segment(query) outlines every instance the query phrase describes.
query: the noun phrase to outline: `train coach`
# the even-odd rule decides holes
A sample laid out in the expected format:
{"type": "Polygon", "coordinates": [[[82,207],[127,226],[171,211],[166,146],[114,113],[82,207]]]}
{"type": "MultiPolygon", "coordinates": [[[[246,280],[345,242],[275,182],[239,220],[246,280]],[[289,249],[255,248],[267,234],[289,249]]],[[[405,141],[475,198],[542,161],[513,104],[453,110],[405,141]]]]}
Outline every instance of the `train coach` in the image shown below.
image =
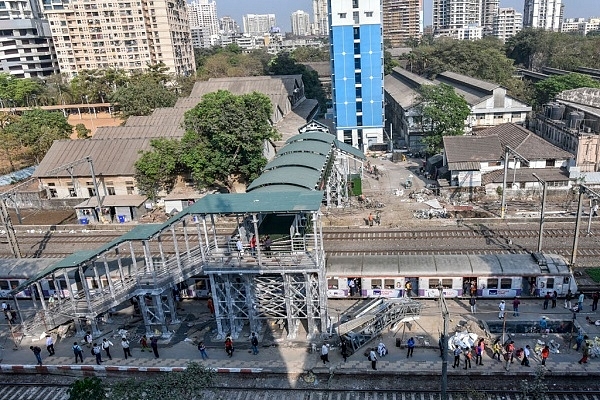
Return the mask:
{"type": "Polygon", "coordinates": [[[385,297],[407,297],[434,298],[439,297],[442,289],[444,297],[454,297],[474,295],[484,298],[511,298],[517,296],[535,296],[542,297],[549,293],[557,292],[559,296],[564,295],[570,290],[575,293],[577,289],[576,284],[566,260],[562,256],[551,254],[500,254],[496,255],[429,255],[351,256],[328,256],[326,263],[327,294],[329,298],[360,297],[364,298],[385,297]]]}

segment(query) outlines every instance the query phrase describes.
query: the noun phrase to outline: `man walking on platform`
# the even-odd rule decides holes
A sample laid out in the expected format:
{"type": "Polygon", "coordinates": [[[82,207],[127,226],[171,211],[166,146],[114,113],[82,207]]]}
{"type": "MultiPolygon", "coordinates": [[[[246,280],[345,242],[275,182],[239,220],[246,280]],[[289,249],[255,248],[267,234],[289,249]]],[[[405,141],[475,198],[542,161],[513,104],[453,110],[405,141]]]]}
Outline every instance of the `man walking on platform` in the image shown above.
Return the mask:
{"type": "Polygon", "coordinates": [[[110,353],[110,347],[113,346],[113,343],[107,339],[105,338],[104,337],[102,344],[102,348],[104,349],[109,360],[112,360],[112,357],[110,353]]]}
{"type": "Polygon", "coordinates": [[[34,354],[36,358],[37,362],[38,365],[40,366],[44,365],[42,364],[41,351],[42,351],[40,347],[36,346],[30,346],[30,349],[34,354]]]}
{"type": "Polygon", "coordinates": [[[75,362],[77,365],[78,359],[80,359],[83,364],[83,351],[80,345],[76,342],[75,342],[72,348],[75,356],[75,362]]]}

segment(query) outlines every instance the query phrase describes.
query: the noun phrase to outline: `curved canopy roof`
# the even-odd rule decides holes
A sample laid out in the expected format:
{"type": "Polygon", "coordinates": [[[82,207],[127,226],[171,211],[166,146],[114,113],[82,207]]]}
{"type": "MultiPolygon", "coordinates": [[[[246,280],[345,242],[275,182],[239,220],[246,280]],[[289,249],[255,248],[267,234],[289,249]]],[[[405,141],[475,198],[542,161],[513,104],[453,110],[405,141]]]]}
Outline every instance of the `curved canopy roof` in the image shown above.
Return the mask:
{"type": "Polygon", "coordinates": [[[335,138],[334,136],[328,133],[316,131],[307,131],[309,132],[302,133],[294,136],[290,138],[285,143],[288,144],[295,142],[301,141],[305,141],[309,140],[322,142],[330,144],[334,142],[335,138]]]}
{"type": "Polygon", "coordinates": [[[291,185],[311,190],[315,190],[321,176],[321,172],[307,167],[299,167],[289,166],[265,171],[256,179],[252,182],[248,188],[248,191],[258,187],[270,185],[280,185],[278,184],[291,185]]]}
{"type": "Polygon", "coordinates": [[[282,155],[288,153],[313,153],[320,154],[326,156],[331,152],[332,148],[331,144],[318,141],[308,140],[304,141],[297,141],[286,145],[279,150],[277,154],[282,155]]]}
{"type": "Polygon", "coordinates": [[[276,168],[294,166],[306,167],[318,171],[322,170],[327,160],[327,157],[320,154],[308,153],[300,152],[302,153],[287,153],[275,158],[267,164],[264,168],[265,171],[276,168]]]}

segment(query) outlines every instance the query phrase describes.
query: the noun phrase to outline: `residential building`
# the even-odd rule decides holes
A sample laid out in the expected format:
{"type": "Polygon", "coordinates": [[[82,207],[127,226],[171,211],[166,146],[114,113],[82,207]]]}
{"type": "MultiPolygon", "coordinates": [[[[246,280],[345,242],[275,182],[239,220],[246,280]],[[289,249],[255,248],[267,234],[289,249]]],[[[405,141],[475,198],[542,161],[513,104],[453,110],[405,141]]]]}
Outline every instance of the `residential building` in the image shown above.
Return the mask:
{"type": "Polygon", "coordinates": [[[564,19],[561,26],[561,32],[567,33],[570,32],[575,32],[585,37],[589,32],[598,31],[600,30],[600,18],[571,18],[569,19],[564,19]]]}
{"type": "Polygon", "coordinates": [[[313,34],[319,36],[327,36],[329,33],[328,3],[328,0],[313,0],[313,15],[314,13],[313,22],[313,34]]]}
{"type": "Polygon", "coordinates": [[[431,81],[409,72],[397,66],[391,74],[385,77],[386,105],[386,115],[389,122],[393,124],[392,136],[415,152],[424,150],[425,146],[422,141],[426,131],[423,125],[421,109],[418,102],[418,90],[420,86],[444,83],[454,88],[455,92],[466,100],[471,110],[470,114],[465,121],[465,132],[472,132],[510,122],[518,124],[524,124],[527,114],[531,111],[531,107],[507,95],[506,89],[496,84],[448,71],[437,75],[436,79],[431,81]]]}
{"type": "Polygon", "coordinates": [[[444,36],[457,37],[459,30],[469,25],[474,26],[481,26],[482,20],[482,0],[433,0],[433,22],[434,34],[437,36],[444,36]]]}
{"type": "Polygon", "coordinates": [[[332,97],[337,138],[341,141],[362,150],[367,149],[370,143],[383,143],[384,113],[383,66],[382,0],[341,0],[329,3],[332,82],[332,97]]]}
{"type": "Polygon", "coordinates": [[[311,34],[310,19],[309,14],[302,10],[298,10],[293,12],[291,16],[291,20],[292,34],[298,36],[306,36],[311,34]]]}
{"type": "Polygon", "coordinates": [[[240,33],[241,31],[239,26],[235,20],[232,17],[228,16],[223,16],[219,21],[219,29],[221,33],[227,34],[231,34],[240,33]]]}
{"type": "Polygon", "coordinates": [[[590,176],[595,175],[598,183],[600,176],[600,89],[580,88],[561,92],[556,96],[555,101],[545,105],[542,111],[537,113],[531,127],[536,134],[574,155],[576,168],[571,169],[572,173],[584,173],[590,176]]]}
{"type": "Polygon", "coordinates": [[[486,36],[492,35],[493,30],[494,20],[499,12],[499,0],[482,0],[481,13],[482,11],[481,20],[481,25],[483,29],[483,35],[486,36]]]}
{"type": "Polygon", "coordinates": [[[188,11],[189,21],[192,39],[192,44],[194,48],[209,48],[217,44],[219,29],[219,21],[217,17],[216,1],[204,0],[196,0],[193,2],[188,4],[188,11]]]}
{"type": "Polygon", "coordinates": [[[182,0],[143,0],[138,2],[116,3],[105,0],[54,0],[43,2],[43,12],[49,21],[53,39],[61,72],[73,77],[82,69],[102,69],[113,68],[129,72],[145,70],[147,66],[163,62],[170,73],[177,75],[191,75],[196,71],[186,2],[182,0]]]}
{"type": "Polygon", "coordinates": [[[538,28],[555,31],[560,31],[560,27],[563,19],[563,15],[564,5],[562,4],[562,0],[525,0],[523,18],[523,26],[529,28],[538,28]]]}
{"type": "Polygon", "coordinates": [[[523,20],[522,22],[523,15],[512,8],[500,8],[498,14],[494,17],[492,36],[496,37],[504,42],[511,37],[512,37],[522,30],[523,20]]]}
{"type": "Polygon", "coordinates": [[[407,39],[416,38],[420,38],[423,34],[423,0],[383,0],[383,18],[384,40],[389,41],[391,47],[400,47],[404,45],[407,39]]]}
{"type": "Polygon", "coordinates": [[[2,27],[0,31],[0,72],[7,73],[17,78],[25,78],[40,77],[59,72],[58,64],[51,37],[49,22],[41,17],[38,1],[33,0],[15,0],[7,3],[4,7],[0,8],[0,22],[2,27]]]}
{"type": "Polygon", "coordinates": [[[251,35],[262,35],[271,31],[272,28],[276,27],[276,20],[274,14],[247,14],[243,16],[243,28],[244,34],[251,35]]]}

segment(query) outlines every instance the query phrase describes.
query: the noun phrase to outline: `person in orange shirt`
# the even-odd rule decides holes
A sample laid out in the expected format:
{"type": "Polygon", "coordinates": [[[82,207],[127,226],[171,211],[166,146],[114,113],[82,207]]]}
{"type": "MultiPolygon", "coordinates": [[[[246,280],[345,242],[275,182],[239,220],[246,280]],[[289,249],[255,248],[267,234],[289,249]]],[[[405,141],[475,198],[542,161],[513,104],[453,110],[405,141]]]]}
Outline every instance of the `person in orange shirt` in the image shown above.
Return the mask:
{"type": "Polygon", "coordinates": [[[542,358],[542,365],[546,365],[546,360],[548,359],[550,352],[549,347],[547,344],[542,350],[541,354],[542,358]]]}

